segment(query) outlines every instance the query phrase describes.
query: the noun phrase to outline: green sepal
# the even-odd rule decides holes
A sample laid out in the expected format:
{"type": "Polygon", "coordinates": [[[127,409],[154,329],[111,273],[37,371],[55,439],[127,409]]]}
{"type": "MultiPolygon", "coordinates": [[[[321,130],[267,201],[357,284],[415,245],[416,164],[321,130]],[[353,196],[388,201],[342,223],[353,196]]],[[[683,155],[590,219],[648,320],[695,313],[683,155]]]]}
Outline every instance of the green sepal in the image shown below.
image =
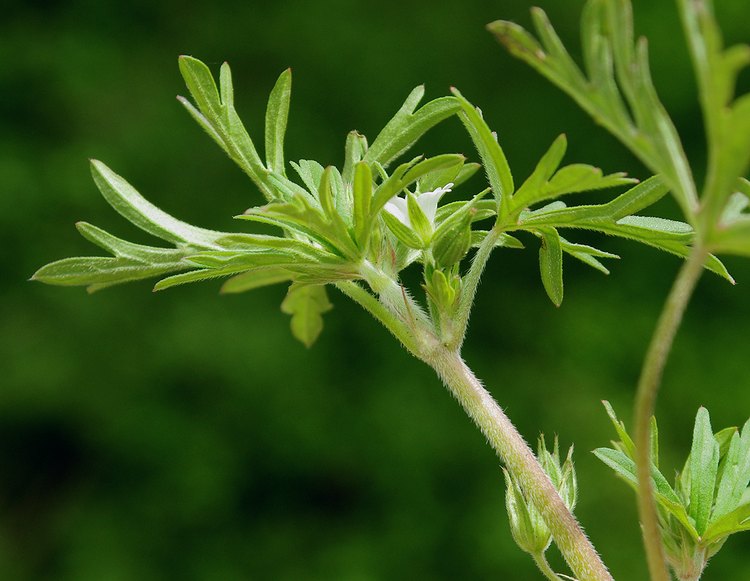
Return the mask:
{"type": "Polygon", "coordinates": [[[416,250],[420,250],[424,248],[424,242],[418,237],[414,231],[389,212],[385,211],[380,214],[384,222],[393,235],[402,243],[408,247],[416,250]]]}
{"type": "MultiPolygon", "coordinates": [[[[438,265],[444,267],[452,266],[464,258],[471,247],[474,240],[471,228],[473,217],[476,212],[476,206],[487,192],[486,190],[476,196],[470,201],[465,203],[441,222],[434,234],[432,242],[432,251],[433,257],[438,265]]],[[[513,243],[508,238],[504,242],[513,243]]]]}
{"type": "Polygon", "coordinates": [[[358,162],[354,165],[352,190],[353,192],[353,218],[355,239],[361,250],[365,251],[367,247],[368,241],[372,226],[371,207],[373,192],[373,180],[370,166],[364,162],[358,162]]]}
{"type": "Polygon", "coordinates": [[[412,229],[422,242],[423,246],[428,246],[433,233],[432,225],[422,209],[415,195],[407,191],[406,195],[407,209],[410,223],[412,229]]]}

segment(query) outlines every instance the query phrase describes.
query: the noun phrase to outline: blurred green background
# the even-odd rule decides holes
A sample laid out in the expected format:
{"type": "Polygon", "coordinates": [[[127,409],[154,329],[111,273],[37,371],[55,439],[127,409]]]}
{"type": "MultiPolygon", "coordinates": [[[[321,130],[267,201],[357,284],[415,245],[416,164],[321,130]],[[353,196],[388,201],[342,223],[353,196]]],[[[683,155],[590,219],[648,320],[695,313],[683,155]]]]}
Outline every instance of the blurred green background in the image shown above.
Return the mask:
{"type": "MultiPolygon", "coordinates": [[[[90,180],[86,158],[101,158],[157,204],[184,219],[212,228],[243,228],[229,218],[260,201],[259,193],[173,100],[185,92],[176,66],[177,54],[193,54],[217,69],[224,59],[233,66],[238,108],[253,136],[261,133],[265,99],[281,69],[294,67],[294,86],[287,156],[341,164],[345,134],[356,127],[372,140],[412,87],[425,82],[431,99],[456,86],[483,111],[502,142],[518,180],[523,179],[557,133],[568,132],[569,160],[647,177],[639,163],[547,82],[506,54],[482,27],[498,17],[529,25],[528,1],[396,2],[307,1],[231,2],[10,0],[0,22],[0,485],[0,579],[77,581],[222,580],[538,579],[532,564],[513,544],[508,530],[501,471],[496,457],[429,369],[407,355],[382,328],[335,292],[325,332],[310,352],[292,339],[279,306],[285,290],[280,286],[238,296],[217,296],[218,282],[153,294],[148,283],[128,285],[90,296],[80,289],[61,289],[25,282],[38,266],[64,256],[97,253],[72,227],[80,218],[135,240],[147,240],[109,209],[90,180]]],[[[599,400],[609,398],[628,423],[639,364],[656,316],[678,266],[677,259],[616,240],[577,237],[622,255],[608,278],[568,260],[565,304],[554,309],[539,284],[535,250],[496,252],[480,294],[464,355],[530,441],[540,432],[559,434],[564,447],[575,442],[580,488],[579,516],[618,580],[645,579],[633,494],[588,452],[613,437],[599,400]]],[[[675,349],[658,407],[665,466],[676,468],[688,449],[696,407],[709,406],[716,428],[741,423],[750,415],[748,344],[750,263],[727,260],[739,284],[734,288],[712,275],[704,277],[675,349]]],[[[673,1],[636,1],[637,30],[650,36],[655,80],[694,160],[704,156],[699,108],[673,1]]],[[[705,580],[750,579],[749,535],[732,539],[708,570],[705,580]]],[[[452,119],[419,143],[412,153],[464,152],[476,157],[458,122],[452,119]]],[[[729,40],[747,40],[748,1],[718,0],[719,14],[729,40]]],[[[574,47],[581,1],[539,1],[574,47]]],[[[668,199],[656,210],[669,217],[675,208],[668,199]]],[[[484,187],[477,177],[463,195],[484,187]]]]}

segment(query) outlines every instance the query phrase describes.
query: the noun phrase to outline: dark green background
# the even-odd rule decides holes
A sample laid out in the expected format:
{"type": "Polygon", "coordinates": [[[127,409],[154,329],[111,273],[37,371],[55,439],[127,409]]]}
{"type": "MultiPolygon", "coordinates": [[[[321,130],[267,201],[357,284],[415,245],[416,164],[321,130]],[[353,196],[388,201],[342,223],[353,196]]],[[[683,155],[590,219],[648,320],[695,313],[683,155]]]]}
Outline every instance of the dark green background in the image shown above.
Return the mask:
{"type": "MultiPolygon", "coordinates": [[[[294,89],[287,156],[341,164],[345,134],[355,127],[373,139],[413,86],[426,82],[430,99],[456,86],[485,112],[521,181],[557,133],[568,132],[569,159],[646,178],[645,169],[556,89],[504,53],[482,26],[497,17],[529,24],[526,1],[356,2],[341,0],[270,2],[35,1],[13,2],[0,19],[0,233],[0,579],[81,581],[222,580],[538,579],[530,560],[514,547],[508,531],[501,471],[496,457],[429,369],[407,355],[377,324],[335,292],[322,339],[310,352],[292,339],[278,307],[284,291],[281,286],[238,296],[217,296],[218,284],[202,284],[153,295],[147,282],[87,296],[81,289],[61,289],[25,282],[38,266],[61,257],[97,252],[72,227],[81,218],[135,240],[148,240],[108,208],[90,180],[86,158],[102,159],[164,209],[202,226],[242,229],[229,218],[261,200],[257,191],[173,100],[184,89],[176,67],[177,54],[193,54],[217,69],[224,59],[233,65],[239,111],[258,140],[267,93],[281,69],[294,67],[294,89]]],[[[622,255],[608,278],[568,260],[564,307],[554,309],[539,284],[534,240],[527,251],[497,251],[481,289],[464,355],[530,441],[542,431],[575,445],[580,487],[579,516],[618,580],[645,579],[632,493],[588,452],[613,436],[599,401],[609,398],[628,422],[640,358],[679,261],[635,245],[593,237],[586,239],[622,255]]],[[[658,407],[667,475],[687,453],[693,417],[699,404],[710,407],[716,428],[743,422],[750,414],[748,343],[750,265],[730,258],[736,288],[709,274],[701,283],[671,361],[658,407]]],[[[638,31],[650,35],[657,84],[699,169],[704,151],[699,109],[673,1],[636,1],[638,31]]],[[[732,539],[704,577],[707,581],[750,578],[748,536],[732,539]]],[[[475,155],[458,122],[451,119],[418,144],[413,154],[454,151],[475,155]]],[[[541,1],[567,41],[577,46],[576,25],[582,1],[541,1]]],[[[730,39],[747,39],[747,0],[719,0],[720,16],[730,39]]],[[[657,210],[668,216],[675,206],[667,200],[657,210]]],[[[477,178],[463,195],[484,187],[477,178]]]]}

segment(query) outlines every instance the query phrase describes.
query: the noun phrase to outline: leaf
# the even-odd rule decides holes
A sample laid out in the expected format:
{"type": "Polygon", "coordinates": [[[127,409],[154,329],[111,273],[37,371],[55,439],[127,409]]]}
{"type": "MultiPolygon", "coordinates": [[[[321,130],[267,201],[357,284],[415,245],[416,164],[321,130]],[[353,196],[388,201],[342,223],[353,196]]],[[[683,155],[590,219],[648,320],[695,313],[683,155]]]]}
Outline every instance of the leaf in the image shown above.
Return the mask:
{"type": "MultiPolygon", "coordinates": [[[[495,247],[502,247],[516,249],[524,249],[525,247],[521,241],[511,235],[505,234],[501,234],[495,244],[495,247]]],[[[471,232],[471,248],[478,248],[490,232],[481,230],[475,230],[471,232]]]]}
{"type": "Polygon", "coordinates": [[[250,267],[246,265],[231,265],[221,268],[203,268],[167,277],[157,282],[152,290],[155,292],[165,290],[172,287],[190,283],[220,278],[232,275],[249,270],[250,267]]]}
{"type": "Polygon", "coordinates": [[[190,56],[183,55],[179,57],[178,62],[180,71],[191,94],[201,112],[205,115],[211,117],[218,117],[221,112],[221,104],[218,91],[212,75],[207,66],[201,61],[190,56]]]}
{"type": "Polygon", "coordinates": [[[223,294],[232,294],[241,293],[258,288],[283,282],[288,281],[292,279],[292,273],[283,268],[273,267],[262,267],[255,269],[246,271],[227,280],[223,285],[220,292],[223,294]]]}
{"type": "Polygon", "coordinates": [[[459,106],[455,99],[451,97],[442,97],[429,102],[418,110],[416,108],[424,94],[424,86],[418,86],[410,94],[400,109],[381,131],[362,159],[371,164],[377,162],[384,167],[407,150],[426,132],[440,122],[458,112],[459,106]]]}
{"type": "Polygon", "coordinates": [[[270,94],[266,110],[265,125],[265,141],[266,163],[269,170],[285,175],[284,152],[284,139],[286,131],[290,104],[292,78],[291,69],[286,69],[279,77],[270,94]]]}
{"type": "Polygon", "coordinates": [[[176,219],[153,205],[140,195],[130,184],[100,161],[92,160],[91,165],[92,176],[102,195],[115,210],[132,223],[146,232],[170,242],[177,244],[187,243],[203,247],[216,247],[215,240],[227,233],[208,230],[196,227],[176,219]]]}
{"type": "Polygon", "coordinates": [[[732,221],[729,225],[717,228],[714,233],[711,239],[711,247],[715,252],[733,254],[744,256],[750,256],[750,216],[745,215],[732,221]]]}
{"type": "Polygon", "coordinates": [[[197,109],[181,96],[177,98],[197,122],[227,154],[251,179],[267,199],[272,200],[274,196],[265,179],[266,169],[262,162],[252,141],[234,107],[234,103],[231,73],[228,64],[224,63],[220,73],[221,97],[208,67],[200,61],[192,57],[182,56],[179,60],[179,66],[189,90],[198,107],[197,109]]]}
{"type": "Polygon", "coordinates": [[[462,110],[459,115],[481,157],[486,174],[496,200],[499,214],[506,217],[509,212],[511,197],[514,191],[513,178],[506,157],[495,136],[484,121],[479,111],[464,98],[456,89],[452,87],[452,92],[457,98],[462,110]]]}
{"type": "Polygon", "coordinates": [[[553,228],[544,228],[538,230],[541,236],[542,242],[540,249],[539,256],[540,269],[543,285],[549,297],[555,305],[559,307],[562,303],[563,297],[562,254],[562,246],[560,237],[557,231],[553,228]]]}
{"type": "Polygon", "coordinates": [[[708,182],[702,201],[702,213],[706,224],[711,228],[717,223],[736,180],[744,174],[750,162],[750,95],[746,95],[732,103],[736,83],[739,72],[750,63],[750,47],[743,45],[724,50],[720,29],[714,16],[711,3],[691,0],[680,0],[679,5],[697,79],[710,151],[710,166],[708,172],[712,179],[708,182]]]}
{"type": "Polygon", "coordinates": [[[154,264],[146,264],[142,262],[124,258],[102,257],[73,257],[60,260],[41,267],[32,277],[32,280],[60,286],[110,285],[150,278],[172,272],[190,268],[188,264],[177,262],[154,264]]]}
{"type": "Polygon", "coordinates": [[[584,263],[601,272],[608,275],[610,271],[596,258],[620,258],[617,255],[602,251],[587,245],[571,243],[560,236],[561,245],[563,251],[584,263]]]}
{"type": "Polygon", "coordinates": [[[703,536],[704,543],[708,544],[722,538],[735,533],[750,530],[750,503],[744,503],[731,512],[712,522],[706,530],[703,536]]]}
{"type": "Polygon", "coordinates": [[[83,237],[117,257],[129,259],[145,263],[162,262],[177,262],[187,254],[186,250],[154,247],[132,243],[117,237],[93,225],[83,222],[77,222],[76,227],[83,237]]]}
{"type": "Polygon", "coordinates": [[[623,422],[619,420],[609,401],[603,400],[602,403],[610,420],[614,427],[620,439],[618,448],[622,448],[622,452],[629,458],[632,460],[635,458],[635,445],[628,433],[623,422]]]}
{"type": "Polygon", "coordinates": [[[650,76],[645,42],[641,42],[636,52],[633,45],[632,18],[629,1],[598,2],[594,0],[586,8],[582,25],[584,32],[584,54],[590,78],[586,78],[568,53],[541,9],[532,9],[532,15],[542,45],[518,25],[500,21],[491,24],[487,27],[511,53],[525,61],[568,94],[587,112],[614,135],[655,173],[662,174],[689,221],[693,219],[698,207],[696,188],[678,135],[672,122],[658,98],[650,76]],[[633,112],[633,122],[625,109],[624,100],[633,112]]]}
{"type": "Polygon", "coordinates": [[[563,158],[567,148],[567,140],[566,135],[562,134],[557,137],[548,150],[542,157],[537,164],[533,172],[526,180],[517,191],[514,197],[514,205],[518,207],[524,207],[531,204],[534,194],[544,186],[554,174],[563,158]]]}
{"type": "MultiPolygon", "coordinates": [[[[750,419],[740,434],[734,429],[728,429],[733,433],[728,449],[725,453],[717,483],[716,501],[711,516],[711,524],[733,510],[740,505],[744,491],[748,488],[750,481],[750,419]]],[[[721,448],[718,434],[715,438],[721,448]]]]}
{"type": "Polygon", "coordinates": [[[308,348],[312,346],[319,336],[323,328],[322,314],[331,310],[332,306],[328,299],[324,285],[301,285],[297,283],[290,285],[288,293],[281,306],[282,312],[291,315],[291,328],[293,336],[304,344],[308,348]]]}
{"type": "Polygon", "coordinates": [[[719,448],[711,428],[709,412],[702,406],[697,413],[690,456],[690,500],[689,513],[695,522],[695,527],[699,534],[703,534],[708,523],[713,502],[719,459],[719,448]]]}
{"type": "Polygon", "coordinates": [[[298,174],[311,194],[317,195],[317,194],[325,167],[315,161],[309,160],[300,160],[298,164],[293,162],[291,164],[298,174]]]}

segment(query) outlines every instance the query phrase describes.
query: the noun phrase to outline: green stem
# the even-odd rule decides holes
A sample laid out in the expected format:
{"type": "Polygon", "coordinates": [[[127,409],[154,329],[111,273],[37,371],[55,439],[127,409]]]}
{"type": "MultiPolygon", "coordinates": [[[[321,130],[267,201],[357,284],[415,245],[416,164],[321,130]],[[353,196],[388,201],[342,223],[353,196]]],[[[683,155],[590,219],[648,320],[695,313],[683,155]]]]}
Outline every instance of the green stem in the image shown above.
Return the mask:
{"type": "Polygon", "coordinates": [[[613,581],[610,574],[576,520],[566,506],[529,447],[504,412],[456,352],[437,345],[425,359],[433,367],[468,414],[484,434],[499,457],[518,480],[524,492],[532,501],[550,528],[554,539],[569,566],[581,581],[613,581]]]}
{"type": "Polygon", "coordinates": [[[544,553],[540,553],[540,554],[532,556],[536,564],[545,577],[551,581],[561,581],[561,579],[554,571],[549,564],[544,553]]]}
{"type": "Polygon", "coordinates": [[[421,359],[421,356],[418,341],[408,327],[387,307],[368,291],[357,283],[350,281],[344,281],[335,284],[340,291],[360,305],[387,328],[414,356],[421,359]]]}
{"type": "Polygon", "coordinates": [[[635,408],[635,452],[638,482],[638,507],[649,570],[652,581],[670,581],[661,540],[655,497],[651,477],[651,418],[654,414],[656,397],[662,378],[664,368],[685,310],[703,270],[703,265],[708,254],[701,244],[694,246],[687,260],[683,265],[674,283],[661,314],[646,355],[638,384],[635,408]]]}

